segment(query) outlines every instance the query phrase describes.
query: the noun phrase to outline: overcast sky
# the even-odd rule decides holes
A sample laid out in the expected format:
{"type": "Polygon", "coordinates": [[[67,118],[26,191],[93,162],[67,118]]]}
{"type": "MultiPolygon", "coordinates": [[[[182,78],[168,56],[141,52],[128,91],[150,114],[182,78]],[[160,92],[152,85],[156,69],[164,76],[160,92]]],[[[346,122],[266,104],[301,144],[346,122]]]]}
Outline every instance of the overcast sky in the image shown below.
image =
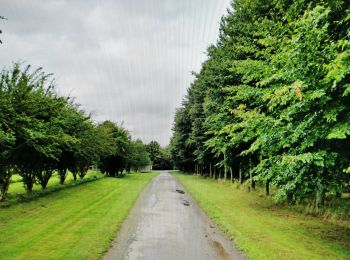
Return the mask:
{"type": "Polygon", "coordinates": [[[180,106],[182,98],[193,79],[191,71],[199,72],[201,64],[206,58],[206,49],[210,44],[215,43],[218,35],[220,19],[230,5],[230,0],[30,0],[0,0],[0,14],[9,20],[0,21],[0,28],[4,31],[0,39],[4,42],[0,47],[0,65],[8,67],[14,61],[24,61],[36,67],[42,66],[46,72],[54,73],[57,83],[56,89],[60,94],[74,96],[84,109],[92,113],[94,121],[102,121],[108,119],[121,123],[129,130],[134,138],[141,138],[145,143],[155,139],[163,145],[168,144],[171,133],[175,108],[180,106]]]}

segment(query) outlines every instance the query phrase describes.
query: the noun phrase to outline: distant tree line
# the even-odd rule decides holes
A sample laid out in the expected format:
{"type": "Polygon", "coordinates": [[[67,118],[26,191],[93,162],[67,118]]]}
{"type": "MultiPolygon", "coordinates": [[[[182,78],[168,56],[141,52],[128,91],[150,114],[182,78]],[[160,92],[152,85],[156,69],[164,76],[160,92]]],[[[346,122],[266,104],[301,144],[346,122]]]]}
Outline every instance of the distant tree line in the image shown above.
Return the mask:
{"type": "Polygon", "coordinates": [[[4,199],[10,184],[12,175],[17,172],[22,178],[26,191],[31,192],[34,184],[39,183],[44,190],[55,171],[59,177],[60,183],[64,183],[69,170],[76,181],[78,177],[83,178],[93,164],[108,176],[118,176],[131,169],[139,170],[142,166],[150,164],[150,160],[145,146],[141,140],[133,141],[128,131],[110,120],[99,124],[94,123],[72,98],[59,96],[55,91],[51,74],[44,73],[41,68],[32,71],[29,65],[23,68],[20,64],[14,64],[11,69],[4,69],[0,75],[0,200],[4,199]]]}
{"type": "Polygon", "coordinates": [[[272,184],[277,189],[276,198],[293,203],[311,199],[315,202],[316,207],[322,205],[326,195],[340,196],[344,191],[349,191],[350,171],[350,2],[345,0],[312,1],[296,0],[233,0],[232,9],[222,19],[218,43],[208,48],[208,57],[189,89],[181,107],[176,111],[173,136],[171,141],[172,155],[176,166],[183,171],[194,172],[214,178],[235,179],[242,183],[247,179],[253,189],[256,182],[264,183],[268,195],[272,184]]]}
{"type": "Polygon", "coordinates": [[[173,163],[171,155],[170,146],[162,147],[160,145],[157,141],[151,141],[150,143],[146,145],[146,149],[149,155],[152,162],[153,169],[156,170],[172,170],[173,168],[173,163]]]}

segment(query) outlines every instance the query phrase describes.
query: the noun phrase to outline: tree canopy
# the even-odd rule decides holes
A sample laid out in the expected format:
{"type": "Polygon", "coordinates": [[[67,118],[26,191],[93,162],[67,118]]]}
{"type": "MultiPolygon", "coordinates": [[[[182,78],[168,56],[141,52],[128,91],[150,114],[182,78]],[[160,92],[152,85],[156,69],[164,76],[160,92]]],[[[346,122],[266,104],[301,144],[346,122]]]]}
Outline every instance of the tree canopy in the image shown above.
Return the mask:
{"type": "Polygon", "coordinates": [[[350,13],[349,2],[340,0],[324,1],[276,0],[272,1],[252,0],[234,0],[231,9],[221,22],[219,39],[216,44],[208,48],[208,58],[202,65],[201,71],[196,75],[181,108],[176,111],[172,141],[172,153],[176,166],[180,169],[226,178],[230,174],[231,178],[250,179],[252,187],[257,180],[279,188],[275,198],[293,203],[309,198],[315,198],[317,205],[323,202],[325,194],[340,194],[349,188],[350,174],[350,126],[349,122],[350,112],[350,13]]]}
{"type": "Polygon", "coordinates": [[[129,132],[124,128],[111,121],[106,121],[100,124],[94,123],[88,114],[70,97],[63,97],[56,94],[52,75],[44,73],[41,67],[33,71],[30,66],[24,67],[16,62],[12,68],[3,70],[0,75],[0,199],[4,199],[10,183],[12,174],[16,172],[21,176],[26,189],[31,192],[34,184],[39,183],[44,190],[55,171],[59,175],[61,185],[65,181],[68,171],[72,172],[74,179],[83,178],[91,166],[98,166],[102,172],[110,176],[118,176],[130,166],[137,168],[149,164],[149,158],[146,149],[140,140],[132,141],[129,132]]]}

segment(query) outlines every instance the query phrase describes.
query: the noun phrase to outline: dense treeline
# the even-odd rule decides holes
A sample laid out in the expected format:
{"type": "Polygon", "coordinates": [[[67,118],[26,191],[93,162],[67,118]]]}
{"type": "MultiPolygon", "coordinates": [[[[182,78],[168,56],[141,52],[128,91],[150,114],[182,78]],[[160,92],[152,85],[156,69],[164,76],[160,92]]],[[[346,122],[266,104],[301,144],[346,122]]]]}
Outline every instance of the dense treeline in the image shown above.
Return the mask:
{"type": "Polygon", "coordinates": [[[17,63],[10,70],[4,69],[0,75],[0,200],[4,199],[14,173],[18,173],[21,177],[27,191],[31,192],[34,184],[39,183],[44,190],[55,171],[59,177],[61,185],[65,181],[68,171],[72,173],[75,181],[79,177],[83,179],[89,168],[94,165],[99,167],[102,172],[110,176],[118,176],[125,170],[136,169],[149,164],[150,160],[145,146],[140,140],[132,141],[130,135],[126,129],[110,121],[99,124],[95,124],[87,114],[76,104],[72,98],[58,96],[54,89],[54,83],[51,79],[52,75],[44,73],[40,68],[34,71],[28,66],[24,68],[17,63]]]}
{"type": "Polygon", "coordinates": [[[267,194],[271,185],[277,188],[276,198],[294,203],[311,198],[317,207],[323,203],[326,195],[340,196],[344,191],[349,191],[350,171],[350,2],[345,0],[318,1],[290,0],[235,0],[232,4],[232,10],[222,19],[218,44],[208,47],[208,59],[202,65],[202,69],[195,77],[181,108],[176,111],[173,137],[171,141],[172,153],[175,164],[181,170],[198,173],[216,178],[238,179],[242,184],[244,180],[249,180],[252,189],[256,182],[265,183],[267,194]]]}
{"type": "Polygon", "coordinates": [[[172,170],[173,168],[173,162],[171,156],[170,146],[163,147],[162,148],[158,142],[153,140],[153,141],[146,145],[146,149],[150,157],[152,164],[154,170],[172,170]]]}

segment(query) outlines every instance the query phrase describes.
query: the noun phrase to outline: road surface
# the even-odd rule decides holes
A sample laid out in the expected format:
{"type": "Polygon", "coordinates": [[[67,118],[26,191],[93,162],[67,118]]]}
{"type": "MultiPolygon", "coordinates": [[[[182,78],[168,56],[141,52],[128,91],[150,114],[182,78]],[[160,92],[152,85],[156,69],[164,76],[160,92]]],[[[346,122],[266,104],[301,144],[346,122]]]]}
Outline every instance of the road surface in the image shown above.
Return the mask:
{"type": "Polygon", "coordinates": [[[159,174],[150,184],[141,195],[119,232],[110,249],[104,257],[105,260],[117,259],[146,260],[174,260],[237,259],[245,259],[239,251],[234,248],[232,242],[228,240],[225,236],[208,218],[201,210],[182,186],[169,172],[164,171],[159,174]],[[185,192],[183,195],[181,191],[185,192]]]}

